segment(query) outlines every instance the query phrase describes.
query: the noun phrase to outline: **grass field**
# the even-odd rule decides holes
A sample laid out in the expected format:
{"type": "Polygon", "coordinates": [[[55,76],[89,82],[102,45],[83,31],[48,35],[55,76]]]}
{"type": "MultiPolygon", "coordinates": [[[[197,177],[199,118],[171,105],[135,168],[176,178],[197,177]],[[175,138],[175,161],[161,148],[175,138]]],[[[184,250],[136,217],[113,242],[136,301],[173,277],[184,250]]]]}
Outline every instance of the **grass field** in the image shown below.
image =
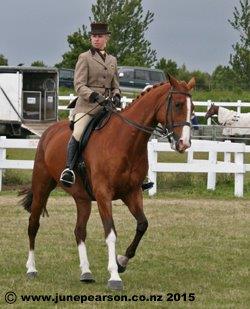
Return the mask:
{"type": "MultiPolygon", "coordinates": [[[[28,305],[20,300],[22,294],[72,295],[126,295],[130,297],[134,295],[163,295],[165,299],[161,302],[109,302],[90,302],[86,305],[95,308],[150,308],[154,307],[167,308],[173,305],[178,308],[249,308],[249,257],[250,253],[249,240],[250,229],[249,225],[250,207],[248,200],[225,201],[198,199],[145,199],[145,212],[149,221],[149,228],[126,272],[121,275],[124,283],[124,290],[120,293],[107,291],[106,285],[109,275],[107,269],[107,250],[100,218],[95,203],[89,220],[87,246],[91,269],[97,282],[88,286],[79,282],[80,273],[78,255],[73,233],[76,216],[75,206],[71,197],[52,196],[48,204],[49,218],[42,218],[37,240],[36,255],[36,264],[39,275],[33,280],[28,280],[25,274],[26,270],[25,266],[28,249],[27,226],[29,214],[17,205],[17,197],[0,194],[0,230],[1,236],[0,277],[1,293],[0,306],[5,309],[4,294],[9,291],[14,291],[18,298],[14,308],[23,308],[28,305]],[[186,301],[167,302],[165,297],[169,293],[196,293],[194,302],[186,301]]],[[[115,222],[118,234],[117,253],[123,254],[134,235],[135,223],[125,206],[116,201],[113,209],[115,222]]],[[[33,308],[74,308],[79,307],[79,302],[54,304],[48,302],[30,303],[28,307],[33,308]]]]}

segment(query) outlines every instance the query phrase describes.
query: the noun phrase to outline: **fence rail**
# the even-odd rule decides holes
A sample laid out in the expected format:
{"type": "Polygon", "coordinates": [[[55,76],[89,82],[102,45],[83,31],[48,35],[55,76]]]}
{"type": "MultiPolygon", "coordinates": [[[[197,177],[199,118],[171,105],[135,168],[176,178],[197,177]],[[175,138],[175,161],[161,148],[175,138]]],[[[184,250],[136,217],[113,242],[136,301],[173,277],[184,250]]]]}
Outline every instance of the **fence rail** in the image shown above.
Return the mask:
{"type": "MultiPolygon", "coordinates": [[[[248,171],[250,171],[250,164],[244,164],[244,153],[250,153],[250,147],[242,143],[231,143],[230,141],[220,142],[215,141],[193,140],[192,145],[187,152],[187,162],[181,163],[168,163],[158,162],[158,152],[173,152],[170,146],[167,142],[158,142],[155,138],[148,143],[148,150],[149,168],[148,175],[149,179],[155,183],[154,187],[149,192],[150,196],[157,192],[157,173],[161,172],[184,173],[207,173],[207,189],[215,190],[216,184],[216,173],[231,173],[235,174],[234,194],[239,197],[243,196],[244,174],[248,171]],[[205,152],[209,153],[208,160],[202,160],[194,159],[194,152],[205,152]],[[224,153],[224,161],[218,161],[217,155],[222,152],[224,153]],[[232,154],[234,154],[234,162],[232,162],[232,154]]],[[[33,169],[34,160],[10,160],[6,158],[6,149],[16,148],[27,149],[36,149],[39,141],[38,139],[7,139],[1,135],[0,140],[0,192],[2,188],[2,180],[4,169],[33,169]]]]}
{"type": "MultiPolygon", "coordinates": [[[[213,103],[218,106],[234,108],[237,108],[237,112],[241,114],[241,107],[245,107],[249,108],[249,113],[250,111],[250,102],[242,102],[241,100],[237,100],[237,102],[215,102],[211,100],[206,100],[208,101],[195,101],[193,102],[195,106],[203,107],[207,107],[207,111],[209,109],[212,103],[213,103]]],[[[75,98],[77,97],[72,94],[67,95],[69,96],[59,96],[59,101],[71,101],[75,98]]],[[[133,99],[124,96],[121,98],[122,106],[123,108],[132,102],[133,99]]],[[[196,116],[203,117],[205,116],[206,112],[195,112],[196,116]]],[[[58,108],[60,110],[67,110],[67,106],[60,105],[58,108]]],[[[210,117],[207,121],[207,125],[211,125],[211,119],[210,117]]]]}

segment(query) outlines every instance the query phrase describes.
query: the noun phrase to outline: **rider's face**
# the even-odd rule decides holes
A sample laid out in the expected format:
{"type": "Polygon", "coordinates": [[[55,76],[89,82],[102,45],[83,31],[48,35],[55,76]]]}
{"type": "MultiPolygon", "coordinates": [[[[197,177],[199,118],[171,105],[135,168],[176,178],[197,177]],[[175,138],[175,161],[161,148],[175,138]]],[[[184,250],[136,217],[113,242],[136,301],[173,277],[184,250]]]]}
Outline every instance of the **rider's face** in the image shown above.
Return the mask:
{"type": "Polygon", "coordinates": [[[95,48],[102,50],[105,49],[108,39],[108,35],[104,34],[100,34],[98,35],[91,35],[91,45],[95,48]]]}

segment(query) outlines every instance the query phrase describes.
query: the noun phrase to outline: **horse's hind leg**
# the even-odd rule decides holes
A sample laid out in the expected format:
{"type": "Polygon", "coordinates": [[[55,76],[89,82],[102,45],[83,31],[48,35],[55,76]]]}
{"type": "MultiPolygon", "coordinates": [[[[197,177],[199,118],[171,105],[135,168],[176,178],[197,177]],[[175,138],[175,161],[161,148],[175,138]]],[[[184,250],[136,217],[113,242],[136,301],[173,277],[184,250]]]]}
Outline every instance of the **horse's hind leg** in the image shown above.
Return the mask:
{"type": "MultiPolygon", "coordinates": [[[[81,272],[80,281],[87,283],[93,282],[95,281],[91,272],[89,268],[89,264],[85,242],[87,233],[86,230],[87,223],[91,212],[91,202],[88,197],[81,196],[72,194],[75,200],[77,208],[77,220],[75,230],[75,235],[78,248],[80,263],[81,272]]],[[[79,192],[83,191],[80,187],[79,192]]]]}
{"type": "Polygon", "coordinates": [[[42,177],[37,178],[33,176],[32,190],[30,193],[32,197],[31,212],[29,219],[28,233],[29,239],[29,252],[28,259],[26,264],[27,270],[27,274],[30,279],[37,275],[37,271],[35,265],[35,257],[34,253],[35,245],[35,240],[37,232],[39,228],[39,222],[40,216],[43,210],[46,206],[47,200],[51,191],[56,187],[56,182],[47,174],[45,170],[41,172],[42,177]]]}
{"type": "Polygon", "coordinates": [[[148,226],[148,222],[144,213],[143,208],[143,201],[141,189],[139,191],[133,192],[125,197],[123,200],[124,202],[128,207],[130,211],[135,218],[137,222],[136,234],[133,240],[127,249],[125,254],[124,256],[118,255],[117,257],[118,269],[119,273],[124,272],[128,263],[129,259],[133,258],[135,255],[136,250],[143,236],[146,231],[148,226]]]}

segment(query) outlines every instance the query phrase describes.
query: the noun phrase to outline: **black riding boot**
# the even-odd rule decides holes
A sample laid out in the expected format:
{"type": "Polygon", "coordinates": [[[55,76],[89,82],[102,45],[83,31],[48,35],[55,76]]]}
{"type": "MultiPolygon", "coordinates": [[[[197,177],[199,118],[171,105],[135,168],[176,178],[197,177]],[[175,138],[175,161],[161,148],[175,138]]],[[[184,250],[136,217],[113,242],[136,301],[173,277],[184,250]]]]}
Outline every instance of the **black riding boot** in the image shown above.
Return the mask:
{"type": "Polygon", "coordinates": [[[72,136],[68,144],[67,153],[66,165],[66,169],[64,170],[63,171],[60,178],[60,181],[63,185],[67,187],[71,187],[75,182],[75,175],[73,170],[78,153],[79,142],[72,136]]]}
{"type": "Polygon", "coordinates": [[[146,182],[148,183],[143,183],[142,186],[141,185],[143,191],[144,191],[148,190],[152,188],[154,184],[154,182],[146,182]]]}

